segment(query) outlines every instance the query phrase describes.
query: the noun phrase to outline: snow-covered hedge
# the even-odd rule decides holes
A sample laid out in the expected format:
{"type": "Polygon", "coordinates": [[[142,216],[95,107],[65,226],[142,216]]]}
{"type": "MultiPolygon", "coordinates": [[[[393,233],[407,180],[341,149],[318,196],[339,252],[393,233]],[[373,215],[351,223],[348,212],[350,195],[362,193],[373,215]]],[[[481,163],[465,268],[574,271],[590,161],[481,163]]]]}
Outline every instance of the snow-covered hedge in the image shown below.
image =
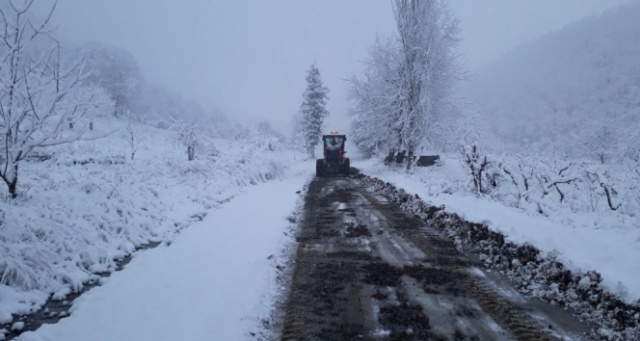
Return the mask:
{"type": "Polygon", "coordinates": [[[512,207],[516,207],[546,215],[563,210],[568,210],[574,213],[603,213],[614,216],[623,215],[635,220],[640,209],[640,163],[630,160],[622,164],[600,164],[587,160],[575,160],[564,158],[544,158],[533,155],[494,155],[483,153],[474,146],[463,149],[462,162],[467,170],[470,184],[476,185],[467,187],[512,207]]]}

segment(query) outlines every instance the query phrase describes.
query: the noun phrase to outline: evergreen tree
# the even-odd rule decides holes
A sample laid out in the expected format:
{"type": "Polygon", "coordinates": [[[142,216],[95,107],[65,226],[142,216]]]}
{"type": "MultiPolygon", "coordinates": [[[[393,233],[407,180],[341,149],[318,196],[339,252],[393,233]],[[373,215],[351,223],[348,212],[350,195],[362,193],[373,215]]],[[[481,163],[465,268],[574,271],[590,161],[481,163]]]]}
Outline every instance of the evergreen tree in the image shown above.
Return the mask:
{"type": "Polygon", "coordinates": [[[300,108],[300,113],[302,117],[302,126],[301,128],[303,133],[305,146],[311,158],[315,158],[314,154],[314,150],[322,135],[322,127],[324,119],[329,114],[325,107],[326,104],[328,89],[323,86],[319,69],[313,64],[308,72],[306,77],[307,87],[303,95],[304,99],[300,108]]]}

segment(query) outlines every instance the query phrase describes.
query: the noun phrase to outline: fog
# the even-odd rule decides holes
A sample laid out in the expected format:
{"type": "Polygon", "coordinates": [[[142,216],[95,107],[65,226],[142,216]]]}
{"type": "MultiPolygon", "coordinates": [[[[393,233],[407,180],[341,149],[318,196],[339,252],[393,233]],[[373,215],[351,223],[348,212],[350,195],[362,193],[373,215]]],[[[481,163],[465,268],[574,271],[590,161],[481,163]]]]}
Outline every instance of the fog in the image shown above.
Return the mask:
{"type": "MultiPolygon", "coordinates": [[[[96,41],[126,49],[136,57],[147,81],[167,87],[186,98],[197,100],[209,109],[219,111],[244,123],[267,120],[284,132],[288,132],[291,117],[298,111],[305,85],[305,74],[311,64],[316,63],[330,92],[328,129],[347,130],[349,125],[346,77],[360,74],[369,49],[377,37],[388,37],[394,33],[392,1],[388,0],[233,0],[59,0],[53,20],[58,28],[57,33],[62,40],[77,43],[96,41]]],[[[586,16],[592,15],[630,0],[539,0],[535,1],[513,0],[451,0],[451,9],[459,19],[462,32],[459,50],[462,67],[472,71],[520,44],[586,16]]],[[[38,0],[38,6],[44,7],[53,0],[38,0]]]]}

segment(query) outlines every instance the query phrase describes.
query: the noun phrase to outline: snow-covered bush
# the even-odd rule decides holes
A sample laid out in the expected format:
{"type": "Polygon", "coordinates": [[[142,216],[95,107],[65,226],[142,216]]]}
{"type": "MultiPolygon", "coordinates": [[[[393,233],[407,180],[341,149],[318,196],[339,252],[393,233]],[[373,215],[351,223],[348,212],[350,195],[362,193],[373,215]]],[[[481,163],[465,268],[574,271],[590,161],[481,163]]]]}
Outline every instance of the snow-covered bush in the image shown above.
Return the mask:
{"type": "Polygon", "coordinates": [[[497,187],[497,172],[489,170],[493,163],[489,160],[486,155],[481,155],[476,144],[469,146],[462,147],[463,160],[467,167],[472,178],[473,186],[477,193],[489,193],[489,187],[497,187]]]}
{"type": "Polygon", "coordinates": [[[637,162],[629,160],[626,164],[602,164],[594,160],[542,157],[534,155],[505,155],[481,154],[476,145],[463,149],[462,162],[472,180],[468,182],[474,191],[488,196],[509,206],[543,214],[564,209],[575,213],[584,212],[608,212],[635,217],[640,207],[640,167],[637,162]]]}

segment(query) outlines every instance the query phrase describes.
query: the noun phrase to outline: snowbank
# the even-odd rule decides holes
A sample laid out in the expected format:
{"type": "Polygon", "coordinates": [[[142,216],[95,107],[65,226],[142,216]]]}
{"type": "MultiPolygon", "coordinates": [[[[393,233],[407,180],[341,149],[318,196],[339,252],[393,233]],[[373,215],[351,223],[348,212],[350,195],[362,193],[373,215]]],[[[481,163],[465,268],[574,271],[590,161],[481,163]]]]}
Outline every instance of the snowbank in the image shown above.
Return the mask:
{"type": "Polygon", "coordinates": [[[443,165],[430,169],[414,170],[411,174],[377,165],[375,160],[355,164],[363,169],[367,175],[373,174],[383,181],[364,177],[372,189],[400,204],[403,209],[442,229],[443,233],[454,239],[461,251],[476,253],[488,268],[494,269],[511,278],[521,292],[567,308],[599,328],[592,333],[594,338],[609,340],[623,340],[636,339],[640,332],[640,301],[636,301],[640,290],[636,275],[640,269],[637,263],[640,234],[634,223],[626,222],[629,217],[621,214],[617,219],[603,220],[615,223],[609,227],[602,221],[595,224],[589,219],[598,219],[598,215],[583,215],[560,209],[553,215],[544,216],[528,210],[509,207],[488,197],[477,197],[463,186],[453,192],[452,178],[465,172],[454,171],[461,166],[446,161],[443,165]]]}

